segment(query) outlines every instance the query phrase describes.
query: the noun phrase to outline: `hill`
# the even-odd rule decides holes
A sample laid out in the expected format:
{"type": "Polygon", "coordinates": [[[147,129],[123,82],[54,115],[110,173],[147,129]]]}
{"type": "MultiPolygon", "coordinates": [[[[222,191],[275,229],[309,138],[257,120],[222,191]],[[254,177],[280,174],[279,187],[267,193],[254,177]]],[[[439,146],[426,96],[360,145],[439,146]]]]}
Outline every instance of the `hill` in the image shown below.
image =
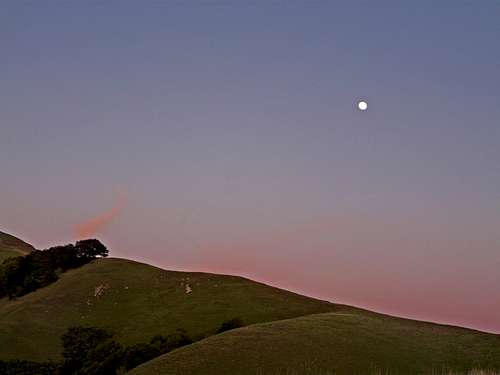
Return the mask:
{"type": "Polygon", "coordinates": [[[0,359],[23,359],[39,361],[58,359],[61,351],[60,337],[68,327],[82,324],[105,328],[115,333],[116,340],[127,345],[148,341],[156,334],[168,334],[180,328],[186,329],[189,335],[195,338],[213,334],[224,320],[238,317],[248,324],[277,320],[330,311],[340,311],[347,308],[299,295],[239,277],[211,274],[168,271],[129,260],[108,258],[97,260],[80,268],[62,273],[58,281],[48,286],[14,300],[0,299],[0,342],[8,345],[0,345],[0,359]]]}
{"type": "MultiPolygon", "coordinates": [[[[56,282],[14,300],[0,299],[0,360],[21,359],[36,361],[59,360],[61,351],[60,337],[70,327],[81,325],[104,328],[113,333],[116,340],[125,345],[148,342],[155,334],[169,335],[181,327],[198,342],[173,351],[146,363],[133,370],[132,374],[207,375],[272,375],[437,374],[474,368],[500,370],[500,336],[462,328],[398,318],[306,297],[240,277],[202,273],[169,271],[129,260],[113,258],[100,258],[84,266],[62,273],[56,282]],[[221,323],[233,318],[240,318],[248,326],[215,335],[221,323]]],[[[0,232],[0,254],[26,254],[34,248],[15,237],[0,232]]]]}
{"type": "Polygon", "coordinates": [[[461,328],[409,320],[363,311],[354,311],[350,313],[332,313],[318,314],[286,320],[253,325],[216,335],[156,358],[132,370],[131,375],[151,375],[156,374],[181,375],[291,375],[414,374],[447,374],[450,369],[460,372],[470,368],[500,369],[500,336],[461,328]]]}
{"type": "Polygon", "coordinates": [[[9,257],[17,256],[21,255],[25,255],[34,250],[33,246],[13,236],[3,232],[0,232],[0,263],[9,257]]]}

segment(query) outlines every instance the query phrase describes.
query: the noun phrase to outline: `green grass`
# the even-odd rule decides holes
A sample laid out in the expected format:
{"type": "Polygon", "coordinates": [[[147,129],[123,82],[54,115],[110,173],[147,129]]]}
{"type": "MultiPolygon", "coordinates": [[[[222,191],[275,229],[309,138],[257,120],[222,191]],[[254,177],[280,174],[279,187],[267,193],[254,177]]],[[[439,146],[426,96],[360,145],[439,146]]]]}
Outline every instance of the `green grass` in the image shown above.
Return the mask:
{"type": "Polygon", "coordinates": [[[25,255],[34,250],[32,246],[22,241],[15,237],[5,233],[0,232],[0,264],[4,260],[10,257],[13,257],[21,255],[25,255]]]}
{"type": "Polygon", "coordinates": [[[276,375],[287,374],[308,375],[331,374],[339,375],[396,374],[438,374],[453,371],[460,373],[472,368],[500,370],[500,336],[461,328],[408,320],[362,311],[350,313],[332,313],[318,314],[281,321],[259,324],[216,335],[157,358],[140,366],[130,373],[134,375],[164,374],[173,375],[276,375]]]}
{"type": "Polygon", "coordinates": [[[284,319],[315,313],[340,310],[344,307],[298,295],[239,277],[209,274],[166,271],[155,267],[127,260],[110,258],[97,260],[85,266],[62,274],[60,280],[46,287],[15,300],[1,299],[0,305],[0,359],[23,359],[39,361],[59,358],[60,348],[60,337],[68,327],[81,324],[102,327],[115,332],[117,340],[124,344],[130,344],[149,341],[157,333],[167,334],[179,328],[185,328],[193,338],[213,334],[223,321],[238,316],[246,324],[284,319]],[[186,294],[187,283],[192,290],[186,294]]]}

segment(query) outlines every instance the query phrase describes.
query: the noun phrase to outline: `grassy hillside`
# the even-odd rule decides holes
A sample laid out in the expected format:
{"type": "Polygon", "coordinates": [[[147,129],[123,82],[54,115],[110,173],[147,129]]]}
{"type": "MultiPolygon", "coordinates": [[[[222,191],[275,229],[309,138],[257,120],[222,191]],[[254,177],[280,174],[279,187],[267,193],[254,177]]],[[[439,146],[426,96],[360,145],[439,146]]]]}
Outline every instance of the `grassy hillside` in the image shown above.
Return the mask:
{"type": "MultiPolygon", "coordinates": [[[[125,345],[149,341],[156,334],[168,334],[180,328],[186,329],[192,338],[207,338],[159,357],[135,369],[131,374],[206,375],[327,375],[437,374],[474,368],[500,370],[500,336],[466,329],[391,317],[355,308],[313,299],[239,277],[213,274],[166,271],[149,265],[122,259],[107,258],[97,260],[80,268],[63,273],[57,282],[15,300],[0,299],[0,360],[19,359],[42,361],[60,358],[60,337],[70,326],[83,325],[101,327],[115,333],[115,339],[125,345]],[[223,321],[238,317],[249,326],[217,335],[213,335],[223,321]]],[[[0,254],[25,254],[32,250],[31,246],[11,236],[0,233],[0,254]]]]}
{"type": "Polygon", "coordinates": [[[34,250],[32,246],[21,240],[11,235],[1,232],[0,233],[0,264],[5,259],[9,257],[17,256],[21,255],[25,255],[34,250]]]}
{"type": "Polygon", "coordinates": [[[351,313],[325,313],[276,322],[265,323],[239,329],[216,335],[159,357],[136,368],[130,374],[137,375],[167,374],[172,375],[273,375],[372,374],[412,374],[416,373],[437,374],[436,370],[477,368],[500,369],[500,336],[454,327],[414,321],[360,311],[351,313]]]}
{"type": "Polygon", "coordinates": [[[9,345],[0,345],[0,359],[25,359],[42,361],[49,358],[58,359],[60,351],[60,336],[68,327],[83,324],[106,328],[116,333],[117,340],[125,344],[149,341],[152,336],[159,333],[167,334],[179,328],[184,328],[193,337],[213,333],[225,319],[239,317],[247,324],[290,318],[315,313],[342,310],[341,306],[305,297],[238,277],[198,273],[174,272],[127,260],[107,258],[100,259],[80,268],[66,272],[55,283],[12,301],[5,299],[0,300],[0,343],[9,345]]]}

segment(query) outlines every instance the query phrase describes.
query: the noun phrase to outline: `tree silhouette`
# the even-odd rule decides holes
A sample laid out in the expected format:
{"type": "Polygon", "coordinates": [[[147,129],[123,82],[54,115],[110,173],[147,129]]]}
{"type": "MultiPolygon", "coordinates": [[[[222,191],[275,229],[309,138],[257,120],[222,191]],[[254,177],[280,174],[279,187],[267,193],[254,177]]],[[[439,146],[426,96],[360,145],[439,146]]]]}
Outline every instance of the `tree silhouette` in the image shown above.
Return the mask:
{"type": "Polygon", "coordinates": [[[102,244],[99,240],[95,239],[86,239],[88,240],[83,240],[76,242],[75,247],[76,255],[78,259],[85,263],[94,259],[98,257],[108,257],[108,250],[105,245],[102,244]]]}
{"type": "Polygon", "coordinates": [[[67,331],[61,338],[63,349],[62,355],[64,359],[61,370],[62,374],[90,373],[94,374],[98,373],[97,368],[107,362],[105,367],[109,367],[112,360],[108,357],[113,356],[121,351],[121,347],[111,340],[112,335],[104,329],[92,327],[83,327],[79,326],[70,328],[67,331]]]}
{"type": "Polygon", "coordinates": [[[42,251],[36,250],[25,256],[7,258],[0,266],[0,298],[7,296],[11,299],[29,293],[54,282],[58,279],[58,274],[70,269],[79,267],[99,257],[104,257],[108,256],[108,248],[96,239],[78,241],[75,245],[69,244],[69,245],[53,247],[42,251]]]}

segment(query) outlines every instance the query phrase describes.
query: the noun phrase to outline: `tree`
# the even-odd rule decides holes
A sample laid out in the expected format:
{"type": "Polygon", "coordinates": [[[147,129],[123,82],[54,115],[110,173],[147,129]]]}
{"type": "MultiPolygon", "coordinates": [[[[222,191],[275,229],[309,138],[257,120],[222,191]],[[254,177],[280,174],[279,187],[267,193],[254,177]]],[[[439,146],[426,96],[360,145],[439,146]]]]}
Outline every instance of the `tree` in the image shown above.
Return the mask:
{"type": "Polygon", "coordinates": [[[50,258],[52,263],[55,268],[59,269],[64,272],[69,269],[76,268],[80,265],[79,264],[77,256],[77,252],[73,244],[67,244],[69,245],[59,246],[53,247],[45,250],[50,258]]]}
{"type": "Polygon", "coordinates": [[[88,367],[88,363],[89,352],[111,340],[112,335],[104,329],[92,327],[85,327],[80,326],[69,328],[63,336],[61,337],[63,349],[62,355],[64,359],[62,367],[62,374],[74,374],[86,366],[88,367]]]}
{"type": "Polygon", "coordinates": [[[58,279],[58,274],[72,268],[76,268],[85,264],[98,257],[106,257],[108,254],[108,249],[102,243],[95,239],[78,241],[75,245],[69,244],[69,245],[53,247],[42,251],[36,250],[25,256],[14,257],[6,259],[0,266],[0,298],[8,295],[10,299],[29,293],[54,282],[58,279]]]}
{"type": "Polygon", "coordinates": [[[88,351],[87,355],[82,367],[78,373],[82,375],[105,375],[116,374],[117,370],[120,368],[123,361],[123,350],[122,346],[113,340],[109,339],[99,344],[95,347],[88,351]]]}
{"type": "Polygon", "coordinates": [[[36,250],[24,257],[26,271],[22,283],[22,290],[19,295],[23,295],[52,283],[58,279],[52,261],[45,251],[36,250]]]}
{"type": "Polygon", "coordinates": [[[175,333],[167,335],[168,336],[158,335],[154,336],[151,340],[150,343],[158,348],[162,355],[163,354],[169,352],[177,348],[193,343],[193,340],[188,336],[186,331],[182,329],[178,329],[175,333]]]}
{"type": "Polygon", "coordinates": [[[245,326],[244,325],[241,319],[237,318],[232,318],[234,319],[230,319],[223,322],[217,331],[217,333],[221,333],[226,331],[241,327],[245,326]]]}
{"type": "Polygon", "coordinates": [[[27,262],[25,258],[21,256],[17,257],[12,257],[5,260],[0,267],[0,297],[7,296],[10,298],[13,298],[21,294],[23,290],[23,283],[27,273],[27,262]]]}
{"type": "Polygon", "coordinates": [[[154,345],[150,343],[142,343],[127,347],[124,351],[123,358],[123,366],[127,371],[162,354],[158,346],[154,345]]]}
{"type": "Polygon", "coordinates": [[[63,350],[62,354],[63,360],[59,362],[45,362],[39,363],[35,362],[14,360],[8,361],[0,361],[0,374],[13,375],[55,374],[60,375],[104,375],[121,374],[143,363],[170,351],[193,342],[184,330],[180,329],[166,336],[157,335],[152,338],[149,343],[142,343],[123,348],[120,344],[113,340],[112,334],[102,328],[78,326],[68,329],[61,337],[63,350]]]}
{"type": "Polygon", "coordinates": [[[53,362],[45,362],[41,363],[28,361],[24,360],[17,360],[1,361],[0,359],[0,374],[7,375],[35,375],[33,374],[42,375],[49,375],[57,373],[57,363],[53,362]]]}
{"type": "Polygon", "coordinates": [[[108,249],[99,240],[95,239],[86,239],[88,240],[83,240],[76,242],[75,247],[77,257],[83,264],[88,262],[98,257],[107,257],[109,253],[108,249]]]}

